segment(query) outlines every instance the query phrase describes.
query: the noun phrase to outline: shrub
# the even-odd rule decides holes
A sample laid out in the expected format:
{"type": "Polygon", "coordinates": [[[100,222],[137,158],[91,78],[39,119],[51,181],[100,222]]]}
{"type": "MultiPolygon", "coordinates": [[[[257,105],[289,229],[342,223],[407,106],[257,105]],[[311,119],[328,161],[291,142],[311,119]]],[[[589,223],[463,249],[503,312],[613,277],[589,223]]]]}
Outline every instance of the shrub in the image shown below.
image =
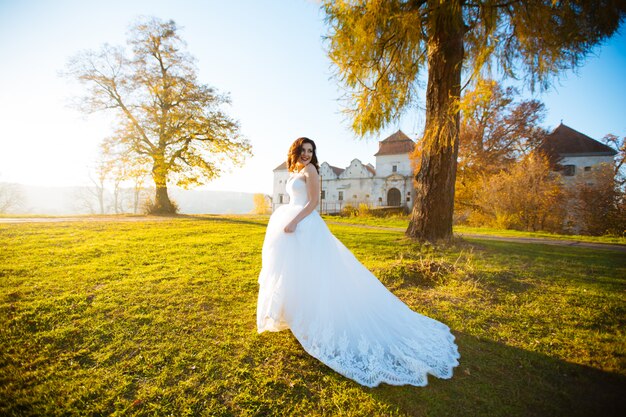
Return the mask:
{"type": "Polygon", "coordinates": [[[369,214],[373,217],[389,218],[392,217],[404,217],[408,215],[410,211],[407,207],[403,207],[399,206],[400,207],[387,207],[373,208],[369,210],[369,214]]]}
{"type": "Polygon", "coordinates": [[[563,190],[559,176],[551,171],[547,159],[541,155],[531,154],[519,162],[513,165],[510,170],[482,178],[481,183],[475,189],[473,199],[473,213],[468,217],[469,222],[480,222],[484,225],[501,228],[533,231],[542,230],[557,232],[561,231],[563,227],[564,212],[563,205],[563,190]]]}
{"type": "Polygon", "coordinates": [[[358,216],[361,217],[369,217],[370,215],[370,209],[368,205],[364,203],[360,203],[358,207],[358,216]]]}
{"type": "Polygon", "coordinates": [[[358,215],[358,209],[350,204],[346,204],[341,210],[341,215],[345,217],[354,217],[358,215]]]}
{"type": "Polygon", "coordinates": [[[149,215],[173,215],[178,213],[179,209],[178,205],[175,201],[170,199],[171,207],[167,208],[157,204],[155,200],[151,198],[145,199],[142,209],[143,213],[149,215]]]}

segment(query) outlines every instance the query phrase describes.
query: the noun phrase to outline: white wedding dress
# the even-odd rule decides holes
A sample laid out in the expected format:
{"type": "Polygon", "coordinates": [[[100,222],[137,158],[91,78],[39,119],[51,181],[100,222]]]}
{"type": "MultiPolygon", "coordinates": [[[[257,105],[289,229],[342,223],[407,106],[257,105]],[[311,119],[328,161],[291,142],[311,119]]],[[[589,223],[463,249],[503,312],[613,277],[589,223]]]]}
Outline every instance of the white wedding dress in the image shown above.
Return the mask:
{"type": "Polygon", "coordinates": [[[283,229],[302,209],[308,200],[305,178],[301,173],[289,177],[286,188],[291,202],[276,209],[269,221],[262,252],[262,268],[259,278],[260,285],[257,309],[257,332],[289,329],[308,353],[339,373],[371,388],[383,382],[388,384],[426,386],[428,373],[440,378],[450,378],[460,356],[452,334],[446,325],[413,311],[382,285],[329,230],[318,212],[314,211],[299,223],[294,233],[285,233],[283,229]]]}

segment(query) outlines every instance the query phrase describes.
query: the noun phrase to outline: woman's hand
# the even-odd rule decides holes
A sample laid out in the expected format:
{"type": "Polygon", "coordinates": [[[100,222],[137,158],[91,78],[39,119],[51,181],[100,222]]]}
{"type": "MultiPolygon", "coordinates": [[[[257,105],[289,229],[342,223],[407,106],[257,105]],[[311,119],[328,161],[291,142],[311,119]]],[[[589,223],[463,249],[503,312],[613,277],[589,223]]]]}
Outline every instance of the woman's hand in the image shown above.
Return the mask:
{"type": "Polygon", "coordinates": [[[295,232],[297,224],[292,221],[293,222],[291,222],[285,226],[284,231],[286,233],[291,233],[295,232]]]}

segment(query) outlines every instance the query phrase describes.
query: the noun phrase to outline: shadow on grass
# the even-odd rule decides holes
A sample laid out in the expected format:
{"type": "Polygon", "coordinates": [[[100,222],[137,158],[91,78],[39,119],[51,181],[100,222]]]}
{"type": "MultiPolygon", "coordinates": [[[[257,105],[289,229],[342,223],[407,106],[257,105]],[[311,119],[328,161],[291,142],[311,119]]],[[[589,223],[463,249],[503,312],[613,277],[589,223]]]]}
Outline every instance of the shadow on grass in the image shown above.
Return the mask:
{"type": "Polygon", "coordinates": [[[626,267],[626,258],[620,253],[591,248],[567,246],[561,246],[536,243],[501,241],[477,238],[464,238],[469,242],[497,253],[536,258],[556,258],[578,262],[596,266],[615,266],[626,267]]]}
{"type": "Polygon", "coordinates": [[[394,406],[408,415],[422,415],[415,412],[415,407],[422,408],[428,415],[517,416],[626,416],[626,377],[585,366],[569,363],[562,360],[461,333],[456,335],[461,355],[460,364],[451,380],[441,380],[430,378],[428,386],[423,388],[382,386],[370,391],[376,399],[394,406]]]}
{"type": "Polygon", "coordinates": [[[256,359],[257,372],[265,373],[273,368],[273,377],[258,380],[258,385],[251,388],[250,394],[269,415],[283,415],[270,404],[284,404],[282,410],[296,410],[306,398],[316,404],[306,415],[381,415],[426,416],[626,416],[626,377],[621,375],[567,362],[556,358],[483,339],[464,333],[456,333],[461,359],[453,377],[446,381],[431,376],[426,387],[380,385],[374,388],[364,387],[338,374],[305,353],[288,331],[278,334],[262,335],[247,354],[255,358],[262,351],[263,361],[256,359]],[[326,406],[329,402],[332,406],[332,414],[326,414],[326,406]]]}

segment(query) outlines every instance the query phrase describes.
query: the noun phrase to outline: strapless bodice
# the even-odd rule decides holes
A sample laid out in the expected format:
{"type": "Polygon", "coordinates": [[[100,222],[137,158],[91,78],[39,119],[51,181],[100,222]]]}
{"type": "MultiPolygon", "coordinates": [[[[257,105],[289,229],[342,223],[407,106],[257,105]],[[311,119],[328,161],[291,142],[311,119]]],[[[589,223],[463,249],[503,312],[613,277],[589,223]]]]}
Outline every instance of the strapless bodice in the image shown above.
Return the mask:
{"type": "Polygon", "coordinates": [[[303,174],[293,174],[288,180],[286,186],[286,190],[289,196],[289,205],[295,205],[304,206],[308,201],[308,195],[306,183],[305,178],[303,174]]]}

